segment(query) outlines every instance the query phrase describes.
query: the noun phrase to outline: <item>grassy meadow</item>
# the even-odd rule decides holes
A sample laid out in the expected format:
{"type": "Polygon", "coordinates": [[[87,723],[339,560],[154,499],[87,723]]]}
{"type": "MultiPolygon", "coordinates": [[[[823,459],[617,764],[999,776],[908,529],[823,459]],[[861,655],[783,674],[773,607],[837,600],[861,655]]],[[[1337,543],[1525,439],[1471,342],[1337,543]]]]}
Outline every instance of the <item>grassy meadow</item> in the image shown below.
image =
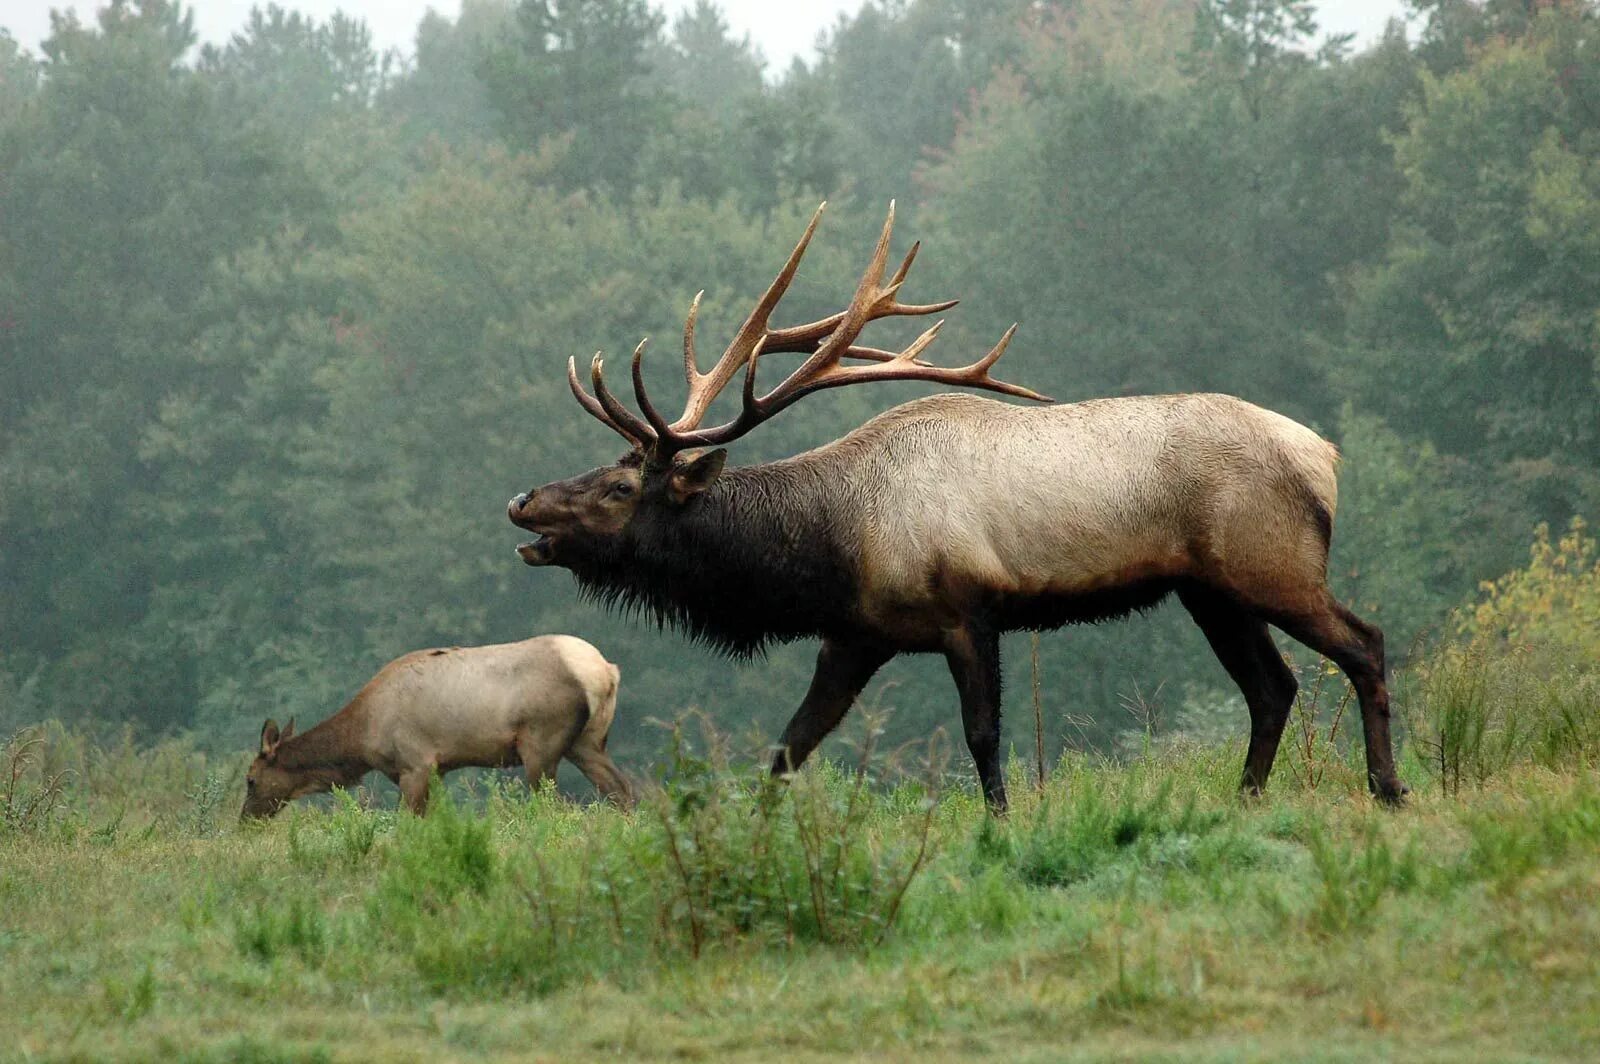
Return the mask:
{"type": "Polygon", "coordinates": [[[420,821],[363,792],[296,808],[263,828],[236,823],[244,758],[217,763],[183,745],[91,744],[58,727],[14,737],[0,766],[0,1056],[5,1059],[328,1060],[822,1057],[1257,1060],[1578,1060],[1600,1043],[1600,855],[1600,686],[1595,671],[1454,652],[1398,683],[1410,806],[1390,813],[1368,800],[1335,685],[1308,684],[1265,799],[1242,802],[1235,792],[1241,745],[1158,737],[1119,760],[1069,752],[1039,787],[1031,765],[1011,764],[1013,811],[1003,822],[989,819],[948,742],[875,755],[870,718],[854,722],[855,757],[815,765],[785,788],[762,784],[753,752],[735,752],[690,718],[663,741],[670,755],[631,814],[464,772],[420,821]]]}

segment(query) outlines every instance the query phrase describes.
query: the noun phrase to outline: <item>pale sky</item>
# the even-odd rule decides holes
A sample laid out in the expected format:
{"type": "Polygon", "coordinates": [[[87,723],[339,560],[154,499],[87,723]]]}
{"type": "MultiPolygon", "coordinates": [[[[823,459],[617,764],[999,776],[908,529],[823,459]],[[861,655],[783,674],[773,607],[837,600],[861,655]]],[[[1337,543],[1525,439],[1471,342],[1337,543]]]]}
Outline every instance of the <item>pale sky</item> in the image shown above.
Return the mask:
{"type": "MultiPolygon", "coordinates": [[[[796,54],[810,60],[818,34],[832,25],[840,14],[858,9],[862,0],[720,0],[719,5],[736,34],[748,33],[767,59],[769,74],[779,74],[796,54]]],[[[460,8],[457,0],[278,0],[283,7],[322,19],[338,10],[363,19],[372,31],[377,45],[382,49],[395,48],[410,54],[415,28],[429,7],[453,18],[460,8]]],[[[1318,5],[1320,25],[1328,33],[1355,32],[1358,47],[1377,38],[1389,18],[1402,14],[1402,0],[1326,0],[1318,5]]],[[[56,0],[0,0],[0,25],[37,55],[39,42],[48,36],[50,9],[75,8],[86,23],[100,3],[56,0]]],[[[203,41],[221,42],[244,23],[252,6],[265,6],[264,0],[198,0],[189,4],[196,11],[196,27],[203,41]]],[[[691,5],[693,0],[659,0],[654,4],[671,15],[691,5]]]]}

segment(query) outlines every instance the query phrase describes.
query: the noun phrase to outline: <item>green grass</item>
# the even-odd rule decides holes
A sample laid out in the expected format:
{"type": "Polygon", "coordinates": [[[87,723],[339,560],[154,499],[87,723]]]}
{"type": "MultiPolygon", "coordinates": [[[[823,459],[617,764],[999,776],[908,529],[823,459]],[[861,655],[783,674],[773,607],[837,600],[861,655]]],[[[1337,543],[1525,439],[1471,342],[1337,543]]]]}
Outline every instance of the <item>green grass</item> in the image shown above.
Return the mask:
{"type": "Polygon", "coordinates": [[[1357,791],[1348,753],[1338,753],[1314,790],[1283,771],[1271,796],[1246,805],[1234,795],[1239,749],[1159,746],[1128,764],[1069,756],[1040,791],[1014,766],[1012,816],[995,823],[968,788],[935,796],[919,776],[874,783],[829,764],[776,791],[715,755],[694,755],[679,737],[667,784],[631,814],[493,786],[472,802],[440,794],[428,819],[364,809],[351,799],[293,811],[261,830],[233,825],[238,780],[190,758],[167,755],[177,794],[143,803],[126,791],[114,752],[75,762],[86,775],[48,817],[0,833],[0,1057],[7,1059],[344,1060],[820,1057],[1243,1060],[1490,1060],[1585,1059],[1600,1042],[1600,792],[1581,760],[1519,759],[1467,788],[1408,765],[1417,792],[1409,809],[1388,814],[1357,791]]]}

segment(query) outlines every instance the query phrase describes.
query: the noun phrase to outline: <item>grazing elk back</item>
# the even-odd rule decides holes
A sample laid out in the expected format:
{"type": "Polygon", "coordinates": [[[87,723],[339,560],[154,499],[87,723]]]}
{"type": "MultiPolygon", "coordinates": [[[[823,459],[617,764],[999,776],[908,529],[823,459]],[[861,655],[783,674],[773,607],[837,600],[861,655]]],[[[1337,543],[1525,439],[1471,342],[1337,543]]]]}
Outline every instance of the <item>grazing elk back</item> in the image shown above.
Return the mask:
{"type": "Polygon", "coordinates": [[[426,809],[430,776],[462,767],[501,767],[522,764],[533,787],[552,777],[562,756],[572,761],[603,795],[625,803],[632,799],[629,784],[605,751],[614,715],[620,672],[590,644],[569,636],[546,636],[508,644],[423,650],[404,655],[382,668],[341,711],[301,735],[294,734],[292,719],[282,732],[271,719],[263,726],[260,750],[247,774],[247,797],[241,814],[247,818],[273,816],[290,800],[337,786],[351,787],[371,771],[381,772],[397,784],[407,805],[418,814],[426,809]]]}
{"type": "Polygon", "coordinates": [[[1005,807],[999,755],[999,634],[1119,616],[1176,592],[1245,696],[1253,721],[1242,786],[1258,791],[1266,782],[1296,687],[1267,630],[1269,622],[1330,657],[1351,677],[1361,701],[1371,787],[1387,801],[1405,793],[1392,764],[1381,632],[1345,611],[1326,589],[1326,564],[1336,498],[1337,451],[1315,433],[1285,417],[1226,395],[1143,396],[1043,407],[1015,407],[968,395],[940,394],[896,407],[833,443],[784,461],[724,471],[727,444],[813,391],[872,380],[918,380],[965,385],[1041,401],[1045,397],[989,376],[1016,327],[975,364],[950,370],[922,362],[939,324],[896,353],[858,344],[861,329],[877,318],[934,313],[953,304],[902,304],[898,296],[918,248],[885,280],[892,211],[849,308],[813,323],[774,329],[768,323],[816,227],[816,218],[714,368],[700,373],[693,343],[698,296],[685,330],[686,410],[671,423],[649,401],[641,376],[642,343],[631,362],[637,414],[610,392],[598,354],[591,365],[592,396],[569,361],[568,382],[581,405],[633,446],[620,462],[519,495],[509,505],[510,520],[540,537],[517,548],[527,564],[566,566],[592,596],[641,608],[732,653],[752,653],[770,642],[820,636],[822,644],[810,690],[780,740],[774,772],[797,767],[841,718],[874,671],[898,652],[943,652],[959,691],[967,740],[991,806],[1005,807]],[[743,371],[742,402],[735,418],[713,428],[701,425],[713,398],[743,371]],[[782,351],[807,357],[764,394],[756,387],[757,368],[782,351]]]}

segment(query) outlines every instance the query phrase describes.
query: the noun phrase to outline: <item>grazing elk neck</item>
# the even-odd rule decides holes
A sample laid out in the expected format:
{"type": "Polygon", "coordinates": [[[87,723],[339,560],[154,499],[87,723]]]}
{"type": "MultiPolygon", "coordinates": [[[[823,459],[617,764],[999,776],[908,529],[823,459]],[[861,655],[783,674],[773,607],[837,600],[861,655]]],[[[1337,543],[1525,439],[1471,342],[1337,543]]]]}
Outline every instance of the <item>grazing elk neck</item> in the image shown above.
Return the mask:
{"type": "Polygon", "coordinates": [[[365,720],[365,714],[359,697],[331,717],[301,734],[290,737],[279,745],[274,762],[277,768],[311,777],[328,786],[349,786],[360,780],[373,767],[364,752],[362,740],[365,720]]]}
{"type": "Polygon", "coordinates": [[[742,657],[760,653],[768,642],[785,642],[848,628],[857,594],[852,556],[841,549],[840,480],[838,466],[811,453],[782,461],[728,470],[703,494],[672,514],[655,511],[633,522],[618,549],[608,557],[585,559],[573,569],[585,593],[605,603],[649,616],[723,652],[742,657]]]}

